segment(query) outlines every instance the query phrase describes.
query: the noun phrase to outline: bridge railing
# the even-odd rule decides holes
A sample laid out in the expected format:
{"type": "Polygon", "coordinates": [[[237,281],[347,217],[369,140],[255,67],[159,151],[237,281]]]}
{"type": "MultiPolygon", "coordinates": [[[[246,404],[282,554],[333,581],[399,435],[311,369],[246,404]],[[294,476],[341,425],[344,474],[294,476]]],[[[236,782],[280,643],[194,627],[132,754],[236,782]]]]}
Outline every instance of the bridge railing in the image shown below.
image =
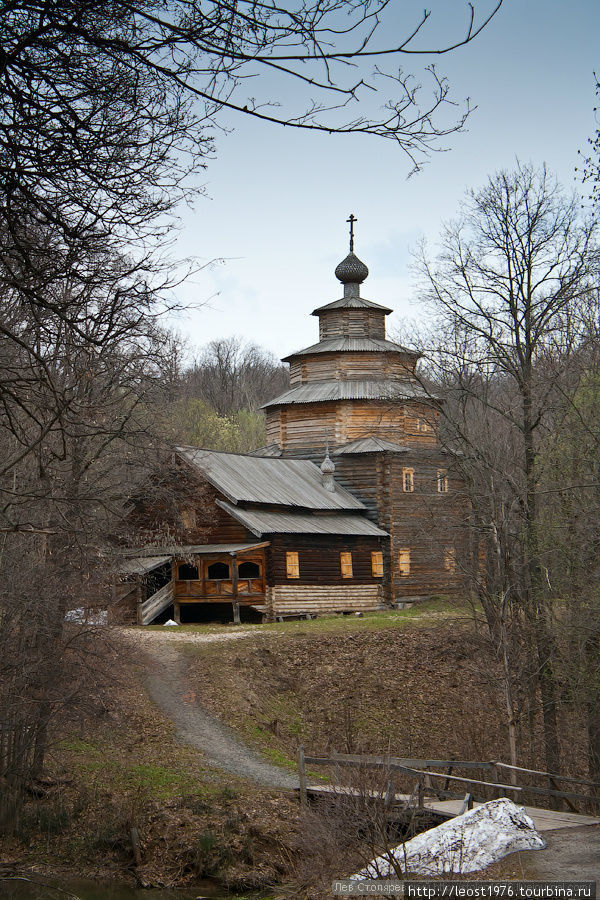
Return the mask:
{"type": "Polygon", "coordinates": [[[524,804],[527,800],[544,798],[554,806],[560,801],[576,814],[581,812],[575,801],[600,810],[600,783],[577,777],[514,766],[498,761],[480,761],[449,759],[404,758],[368,755],[336,754],[329,756],[309,756],[301,746],[297,755],[301,802],[307,802],[307,789],[306,766],[336,769],[346,767],[369,769],[381,769],[392,775],[408,776],[416,785],[416,796],[421,807],[425,793],[432,793],[440,797],[463,797],[466,791],[476,800],[490,799],[489,793],[497,797],[507,795],[524,804]],[[529,783],[520,783],[520,776],[535,776],[547,781],[548,786],[544,787],[529,783]],[[559,783],[573,784],[582,787],[593,788],[593,792],[562,790],[559,783]],[[489,778],[454,774],[456,770],[481,772],[489,778]],[[504,778],[504,772],[509,776],[508,783],[504,778]],[[444,768],[445,772],[435,771],[444,768]]]}

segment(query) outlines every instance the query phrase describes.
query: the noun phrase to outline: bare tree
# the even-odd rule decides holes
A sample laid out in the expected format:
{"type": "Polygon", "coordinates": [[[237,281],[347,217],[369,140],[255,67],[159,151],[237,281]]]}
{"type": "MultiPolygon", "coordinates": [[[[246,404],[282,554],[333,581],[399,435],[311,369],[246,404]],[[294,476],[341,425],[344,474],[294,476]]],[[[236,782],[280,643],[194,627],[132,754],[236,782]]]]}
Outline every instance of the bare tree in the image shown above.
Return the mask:
{"type": "Polygon", "coordinates": [[[2,775],[15,781],[17,791],[42,766],[49,725],[64,671],[65,612],[70,604],[89,591],[99,539],[111,530],[130,491],[140,456],[156,446],[151,399],[164,371],[165,347],[170,363],[175,358],[156,320],[167,304],[169,276],[158,251],[172,225],[172,214],[211,152],[211,134],[226,110],[299,129],[367,134],[395,141],[415,165],[465,122],[469,104],[448,123],[444,113],[451,108],[448,82],[430,67],[432,90],[421,105],[419,85],[405,74],[376,68],[371,84],[360,65],[429,52],[446,53],[475,39],[501,6],[494,0],[480,20],[469,3],[465,25],[442,46],[425,47],[429,13],[408,24],[406,34],[388,45],[380,41],[390,2],[318,0],[289,9],[270,3],[199,3],[194,0],[117,0],[109,4],[95,0],[0,0],[0,301],[4,310],[0,327],[0,521],[3,538],[0,646],[6,679],[0,687],[0,720],[10,728],[9,755],[1,747],[2,775]],[[305,90],[299,109],[272,104],[273,81],[291,80],[305,90]],[[380,78],[394,93],[381,115],[369,116],[362,101],[380,78]]]}
{"type": "MultiPolygon", "coordinates": [[[[600,200],[600,128],[597,127],[591,137],[588,138],[588,148],[586,152],[578,151],[583,163],[583,168],[577,167],[575,171],[579,171],[581,178],[583,184],[588,186],[589,198],[597,204],[600,200]]],[[[596,96],[600,99],[600,80],[595,72],[596,84],[596,96]]],[[[597,124],[599,122],[598,115],[598,110],[597,106],[594,110],[597,124]]]]}
{"type": "MultiPolygon", "coordinates": [[[[547,770],[556,771],[560,762],[556,713],[557,696],[547,579],[540,543],[540,451],[555,399],[556,367],[546,365],[549,358],[557,362],[570,356],[566,346],[580,327],[579,308],[587,294],[598,261],[594,222],[580,222],[576,202],[566,198],[545,170],[519,164],[514,172],[501,172],[490,178],[483,190],[470,192],[463,207],[461,220],[446,227],[442,240],[442,251],[434,264],[423,253],[419,259],[425,293],[438,315],[440,328],[446,336],[437,363],[453,372],[453,389],[458,402],[488,423],[492,415],[500,418],[511,453],[510,467],[487,457],[482,475],[501,483],[511,514],[501,526],[507,529],[520,556],[504,567],[505,590],[509,590],[533,629],[544,726],[547,770]]],[[[469,456],[481,460],[486,452],[468,435],[469,456]]],[[[489,523],[493,543],[499,539],[498,514],[489,523]]],[[[494,550],[502,554],[501,543],[494,550]]]]}
{"type": "Polygon", "coordinates": [[[246,343],[239,338],[231,337],[210,342],[200,353],[193,365],[186,373],[183,382],[184,392],[201,398],[220,415],[224,416],[242,409],[256,410],[263,403],[285,390],[289,384],[287,368],[283,366],[269,353],[255,345],[246,343]]]}
{"type": "Polygon", "coordinates": [[[4,795],[9,808],[0,809],[0,818],[11,819],[26,782],[42,770],[51,720],[58,710],[75,699],[75,685],[65,685],[65,661],[76,636],[65,622],[70,608],[106,605],[109,538],[119,532],[128,500],[161,444],[154,426],[153,408],[160,406],[164,351],[170,342],[154,321],[152,291],[142,292],[136,277],[128,285],[126,260],[102,256],[102,280],[91,279],[87,288],[67,282],[49,287],[45,311],[31,305],[26,294],[15,289],[5,298],[0,351],[0,552],[0,652],[3,668],[0,689],[0,719],[5,740],[0,741],[0,775],[11,789],[4,795]]]}

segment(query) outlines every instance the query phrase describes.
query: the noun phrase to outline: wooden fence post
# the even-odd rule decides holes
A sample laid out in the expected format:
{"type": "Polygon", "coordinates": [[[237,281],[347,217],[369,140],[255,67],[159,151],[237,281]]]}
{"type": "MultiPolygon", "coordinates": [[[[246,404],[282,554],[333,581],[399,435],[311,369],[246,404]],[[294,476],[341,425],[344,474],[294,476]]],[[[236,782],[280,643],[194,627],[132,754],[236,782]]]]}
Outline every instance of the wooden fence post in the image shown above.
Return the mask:
{"type": "Polygon", "coordinates": [[[304,746],[300,745],[297,752],[297,760],[299,781],[300,801],[301,806],[305,807],[308,805],[305,760],[304,746]]]}
{"type": "MultiPolygon", "coordinates": [[[[491,762],[491,769],[493,781],[497,784],[500,782],[500,777],[498,768],[495,762],[491,762]]],[[[494,791],[496,798],[500,798],[502,789],[498,787],[494,787],[494,791]]]]}

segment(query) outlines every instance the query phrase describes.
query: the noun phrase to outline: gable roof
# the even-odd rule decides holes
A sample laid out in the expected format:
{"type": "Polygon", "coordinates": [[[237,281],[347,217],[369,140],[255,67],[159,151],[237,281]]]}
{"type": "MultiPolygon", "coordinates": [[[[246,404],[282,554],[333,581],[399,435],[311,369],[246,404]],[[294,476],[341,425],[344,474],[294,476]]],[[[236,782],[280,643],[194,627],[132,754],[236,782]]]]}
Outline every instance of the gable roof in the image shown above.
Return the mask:
{"type": "Polygon", "coordinates": [[[289,506],[302,509],[327,510],[365,510],[364,504],[337,483],[335,492],[328,491],[322,484],[322,474],[317,466],[308,460],[257,457],[188,447],[178,447],[176,452],[234,504],[243,503],[254,503],[289,506]]]}

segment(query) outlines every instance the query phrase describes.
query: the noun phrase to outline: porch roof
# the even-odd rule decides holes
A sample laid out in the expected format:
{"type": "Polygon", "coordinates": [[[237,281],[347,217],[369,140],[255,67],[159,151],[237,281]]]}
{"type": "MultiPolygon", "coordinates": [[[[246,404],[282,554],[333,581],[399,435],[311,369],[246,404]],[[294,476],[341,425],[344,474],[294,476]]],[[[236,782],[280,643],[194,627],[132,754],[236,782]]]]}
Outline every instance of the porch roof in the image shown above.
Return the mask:
{"type": "Polygon", "coordinates": [[[199,555],[226,554],[234,555],[264,548],[269,545],[269,541],[255,541],[251,543],[206,544],[202,545],[178,545],[135,549],[135,557],[123,561],[118,568],[120,573],[129,573],[149,571],[166,562],[170,562],[172,558],[180,558],[190,554],[199,555]],[[160,557],[156,555],[159,550],[164,554],[169,554],[160,557]]]}
{"type": "Polygon", "coordinates": [[[270,541],[264,541],[260,542],[231,544],[221,544],[189,545],[180,547],[175,550],[173,555],[178,556],[184,556],[187,554],[192,554],[201,556],[205,555],[228,554],[234,556],[239,553],[243,553],[264,548],[269,545],[270,541]]]}
{"type": "Polygon", "coordinates": [[[119,563],[117,571],[121,575],[145,574],[171,561],[171,556],[154,556],[138,556],[127,559],[119,563]]]}

